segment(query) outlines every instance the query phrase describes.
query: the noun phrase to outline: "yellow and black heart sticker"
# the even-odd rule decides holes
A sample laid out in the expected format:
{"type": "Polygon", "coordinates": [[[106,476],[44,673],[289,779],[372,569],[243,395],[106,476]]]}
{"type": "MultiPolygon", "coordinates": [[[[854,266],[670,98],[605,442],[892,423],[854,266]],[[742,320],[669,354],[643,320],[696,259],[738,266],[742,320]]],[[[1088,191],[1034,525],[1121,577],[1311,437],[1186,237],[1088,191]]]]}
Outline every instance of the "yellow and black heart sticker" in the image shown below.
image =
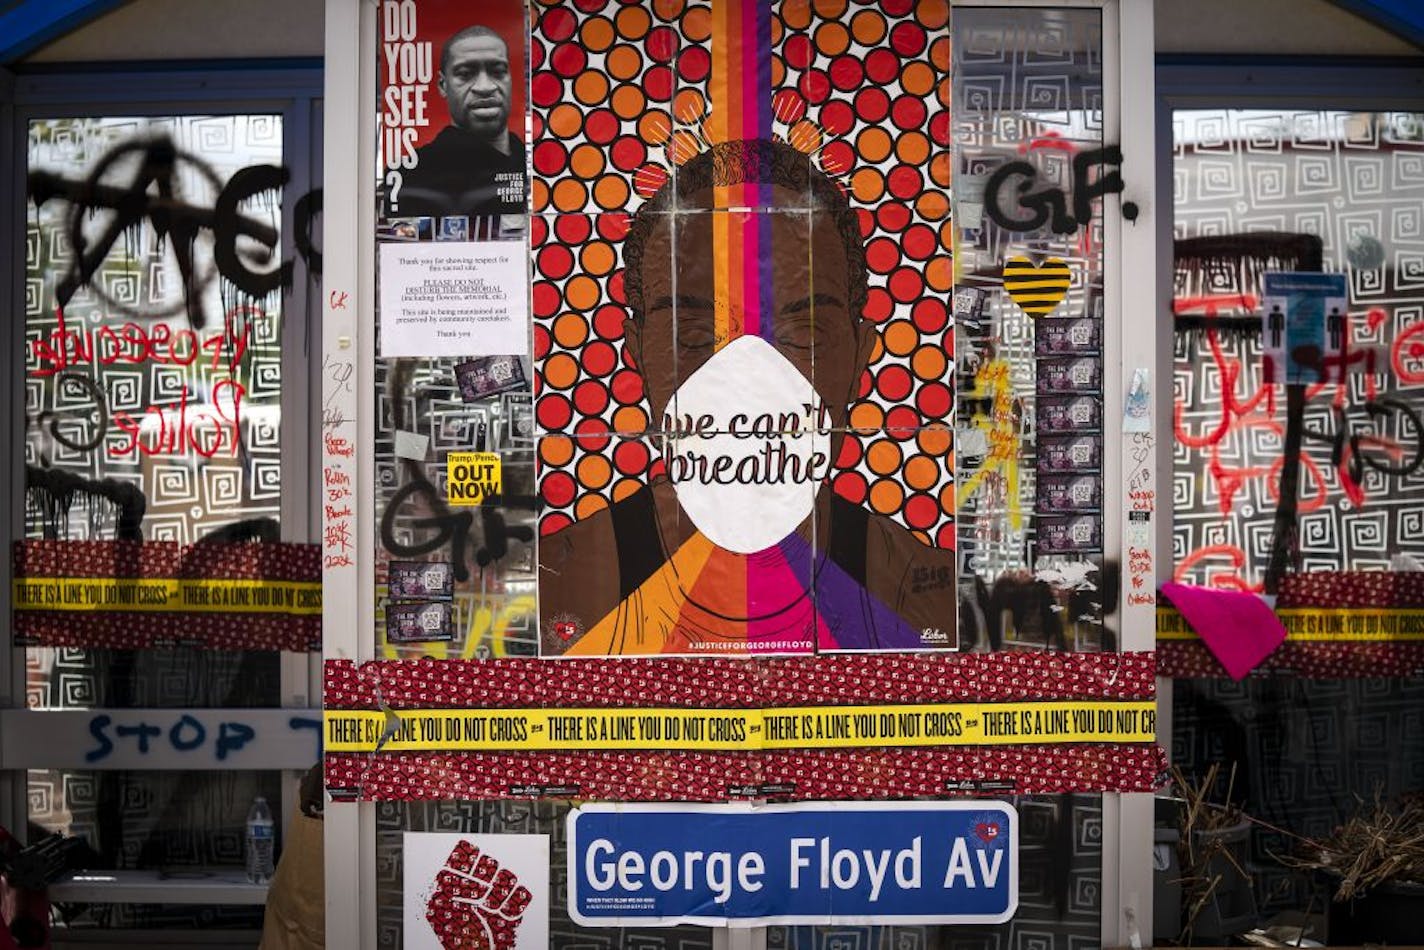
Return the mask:
{"type": "Polygon", "coordinates": [[[1025,257],[1015,257],[1006,262],[1002,273],[1004,286],[1009,295],[1024,312],[1033,317],[1045,316],[1054,310],[1067,294],[1071,280],[1071,268],[1060,258],[1051,258],[1036,266],[1025,257]]]}

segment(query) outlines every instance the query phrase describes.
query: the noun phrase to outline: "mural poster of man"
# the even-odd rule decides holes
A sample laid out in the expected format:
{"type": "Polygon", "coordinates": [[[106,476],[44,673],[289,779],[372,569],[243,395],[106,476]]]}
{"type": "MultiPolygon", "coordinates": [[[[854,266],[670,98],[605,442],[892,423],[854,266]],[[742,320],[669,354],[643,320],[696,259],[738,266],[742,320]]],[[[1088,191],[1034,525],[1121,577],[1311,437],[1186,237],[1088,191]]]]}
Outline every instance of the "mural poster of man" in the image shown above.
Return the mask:
{"type": "Polygon", "coordinates": [[[540,541],[540,606],[545,654],[571,655],[804,653],[814,650],[899,650],[955,647],[953,552],[921,544],[906,527],[838,496],[826,477],[844,439],[850,407],[878,336],[862,316],[868,277],[863,241],[844,193],[788,144],[763,140],[719,142],[679,168],[677,176],[635,213],[623,250],[629,311],[624,339],[644,384],[666,473],[654,475],[642,490],[540,541]],[[764,212],[710,213],[737,189],[753,189],[764,198],[764,212]]]}
{"type": "Polygon", "coordinates": [[[381,13],[382,215],[387,218],[503,215],[527,213],[527,186],[523,91],[525,84],[524,5],[516,0],[501,0],[473,5],[445,0],[384,0],[381,13]]]}

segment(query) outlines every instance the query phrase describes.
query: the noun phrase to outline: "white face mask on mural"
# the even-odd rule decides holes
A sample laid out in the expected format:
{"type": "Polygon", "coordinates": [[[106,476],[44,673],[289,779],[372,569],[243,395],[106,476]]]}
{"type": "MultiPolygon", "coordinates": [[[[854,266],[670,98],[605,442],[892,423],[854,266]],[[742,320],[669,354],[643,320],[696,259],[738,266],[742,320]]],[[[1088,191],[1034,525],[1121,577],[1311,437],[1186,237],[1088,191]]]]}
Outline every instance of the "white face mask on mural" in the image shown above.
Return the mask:
{"type": "Polygon", "coordinates": [[[810,382],[782,354],[760,337],[742,336],[727,344],[683,382],[668,405],[663,456],[681,507],[701,533],[720,548],[739,553],[759,552],[789,536],[813,510],[819,486],[831,467],[829,419],[810,382]]]}

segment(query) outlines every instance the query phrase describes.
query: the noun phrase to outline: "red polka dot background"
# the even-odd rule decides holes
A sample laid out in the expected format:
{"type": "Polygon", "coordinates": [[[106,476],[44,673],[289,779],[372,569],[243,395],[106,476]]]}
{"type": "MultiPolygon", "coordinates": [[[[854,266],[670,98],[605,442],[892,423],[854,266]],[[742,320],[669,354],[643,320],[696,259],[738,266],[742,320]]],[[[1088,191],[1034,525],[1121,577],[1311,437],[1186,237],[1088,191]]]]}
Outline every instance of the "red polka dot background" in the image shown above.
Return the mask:
{"type": "MultiPolygon", "coordinates": [[[[535,410],[540,434],[540,491],[546,506],[539,530],[546,536],[637,491],[659,461],[639,434],[648,431],[649,414],[636,368],[622,351],[623,323],[628,316],[622,278],[622,242],[631,214],[707,144],[713,20],[709,0],[557,0],[535,6],[531,48],[533,131],[535,410]]],[[[880,333],[831,479],[840,495],[905,524],[924,544],[954,546],[951,420],[953,410],[948,128],[949,12],[944,0],[786,0],[772,5],[771,87],[774,135],[802,151],[846,191],[859,219],[869,270],[869,294],[863,315],[880,333]]]]}

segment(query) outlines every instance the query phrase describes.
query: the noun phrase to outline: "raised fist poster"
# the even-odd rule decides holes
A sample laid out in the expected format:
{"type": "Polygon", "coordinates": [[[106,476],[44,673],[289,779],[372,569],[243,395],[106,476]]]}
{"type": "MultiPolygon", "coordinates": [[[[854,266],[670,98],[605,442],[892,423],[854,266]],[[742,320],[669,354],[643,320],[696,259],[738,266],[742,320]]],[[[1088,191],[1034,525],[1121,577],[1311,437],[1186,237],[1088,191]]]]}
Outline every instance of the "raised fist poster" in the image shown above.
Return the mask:
{"type": "Polygon", "coordinates": [[[404,947],[408,950],[547,950],[549,944],[549,835],[528,834],[406,833],[403,837],[404,947]]]}
{"type": "Polygon", "coordinates": [[[382,217],[418,229],[419,218],[431,218],[428,230],[459,241],[478,232],[458,219],[527,212],[525,129],[526,17],[523,0],[484,0],[476,5],[462,0],[381,0],[379,15],[379,49],[381,89],[379,108],[382,217]]]}

